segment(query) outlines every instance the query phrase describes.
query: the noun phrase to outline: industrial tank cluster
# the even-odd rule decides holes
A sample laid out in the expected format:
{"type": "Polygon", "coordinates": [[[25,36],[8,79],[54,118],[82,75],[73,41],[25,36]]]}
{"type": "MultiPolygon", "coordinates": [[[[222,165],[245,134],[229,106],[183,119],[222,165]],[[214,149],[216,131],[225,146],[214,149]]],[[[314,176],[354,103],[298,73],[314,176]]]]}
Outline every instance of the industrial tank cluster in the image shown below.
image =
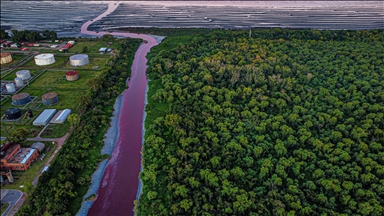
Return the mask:
{"type": "Polygon", "coordinates": [[[42,66],[47,65],[53,64],[55,61],[54,55],[52,54],[46,53],[48,54],[41,54],[34,57],[36,65],[42,66]]]}
{"type": "Polygon", "coordinates": [[[47,93],[42,96],[42,100],[44,105],[53,105],[57,103],[58,103],[58,97],[56,93],[54,92],[50,92],[48,93],[47,93]]]}
{"type": "Polygon", "coordinates": [[[73,66],[82,66],[86,65],[90,63],[89,58],[87,54],[76,54],[71,56],[70,57],[70,65],[73,66]]]}
{"type": "Polygon", "coordinates": [[[66,77],[67,81],[75,81],[79,79],[79,73],[76,71],[70,71],[66,72],[66,77]]]}
{"type": "Polygon", "coordinates": [[[12,62],[12,57],[10,53],[6,52],[5,53],[1,53],[1,64],[6,64],[12,62]]]}

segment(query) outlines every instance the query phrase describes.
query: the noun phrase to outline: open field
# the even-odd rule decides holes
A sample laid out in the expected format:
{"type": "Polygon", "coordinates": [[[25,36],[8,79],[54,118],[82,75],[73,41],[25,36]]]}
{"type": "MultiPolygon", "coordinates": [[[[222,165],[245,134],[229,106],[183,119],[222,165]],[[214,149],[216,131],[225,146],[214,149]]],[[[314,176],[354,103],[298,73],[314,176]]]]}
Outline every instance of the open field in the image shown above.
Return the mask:
{"type": "Polygon", "coordinates": [[[69,50],[70,53],[82,53],[83,49],[85,46],[88,48],[88,52],[86,53],[99,53],[99,49],[102,47],[113,48],[117,49],[116,48],[119,46],[115,43],[113,43],[109,46],[106,45],[106,41],[92,41],[88,42],[78,42],[72,47],[69,50]]]}

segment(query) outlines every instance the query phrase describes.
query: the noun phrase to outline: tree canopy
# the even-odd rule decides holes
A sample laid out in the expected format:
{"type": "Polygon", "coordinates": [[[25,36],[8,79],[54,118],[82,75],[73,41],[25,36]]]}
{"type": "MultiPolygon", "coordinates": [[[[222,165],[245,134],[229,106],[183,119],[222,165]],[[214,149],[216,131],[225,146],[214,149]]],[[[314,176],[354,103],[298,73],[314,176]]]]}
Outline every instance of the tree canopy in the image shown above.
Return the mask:
{"type": "Polygon", "coordinates": [[[185,37],[177,42],[177,37],[168,37],[159,46],[152,49],[148,71],[150,91],[147,109],[146,135],[143,153],[143,170],[140,175],[143,182],[143,190],[137,210],[140,215],[334,215],[384,215],[384,154],[383,150],[384,136],[384,84],[383,75],[384,43],[383,30],[340,31],[294,30],[271,29],[252,32],[252,38],[244,31],[216,31],[205,35],[185,37]]]}

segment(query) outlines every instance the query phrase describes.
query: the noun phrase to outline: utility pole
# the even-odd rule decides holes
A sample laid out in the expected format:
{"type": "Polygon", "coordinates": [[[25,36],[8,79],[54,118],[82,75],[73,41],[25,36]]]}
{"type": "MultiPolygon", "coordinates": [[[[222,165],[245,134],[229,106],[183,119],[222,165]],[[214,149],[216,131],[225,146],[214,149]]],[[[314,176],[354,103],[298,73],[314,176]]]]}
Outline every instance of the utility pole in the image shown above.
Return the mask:
{"type": "Polygon", "coordinates": [[[250,27],[249,36],[250,39],[252,36],[252,32],[250,27]]]}

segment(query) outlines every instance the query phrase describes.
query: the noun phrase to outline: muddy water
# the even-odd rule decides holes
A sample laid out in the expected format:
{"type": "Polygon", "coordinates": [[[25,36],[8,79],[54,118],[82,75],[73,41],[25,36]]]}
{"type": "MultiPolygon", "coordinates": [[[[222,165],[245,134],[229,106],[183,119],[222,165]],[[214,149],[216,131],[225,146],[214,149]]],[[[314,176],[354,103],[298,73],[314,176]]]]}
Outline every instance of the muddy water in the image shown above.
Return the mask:
{"type": "MultiPolygon", "coordinates": [[[[114,32],[113,35],[135,38],[141,38],[149,43],[143,43],[136,52],[132,67],[132,72],[130,80],[128,84],[129,88],[123,93],[123,97],[121,109],[118,118],[119,135],[113,153],[105,171],[98,191],[97,198],[88,212],[88,215],[101,215],[106,216],[133,215],[134,202],[138,188],[138,176],[140,171],[142,140],[142,129],[144,106],[144,101],[147,82],[145,73],[147,60],[146,55],[153,46],[157,45],[157,41],[151,36],[130,33],[114,32]]],[[[89,25],[112,12],[117,8],[118,4],[110,3],[108,10],[91,21],[89,21],[82,26],[81,33],[85,34],[102,36],[105,32],[98,33],[86,30],[89,25]]]]}

